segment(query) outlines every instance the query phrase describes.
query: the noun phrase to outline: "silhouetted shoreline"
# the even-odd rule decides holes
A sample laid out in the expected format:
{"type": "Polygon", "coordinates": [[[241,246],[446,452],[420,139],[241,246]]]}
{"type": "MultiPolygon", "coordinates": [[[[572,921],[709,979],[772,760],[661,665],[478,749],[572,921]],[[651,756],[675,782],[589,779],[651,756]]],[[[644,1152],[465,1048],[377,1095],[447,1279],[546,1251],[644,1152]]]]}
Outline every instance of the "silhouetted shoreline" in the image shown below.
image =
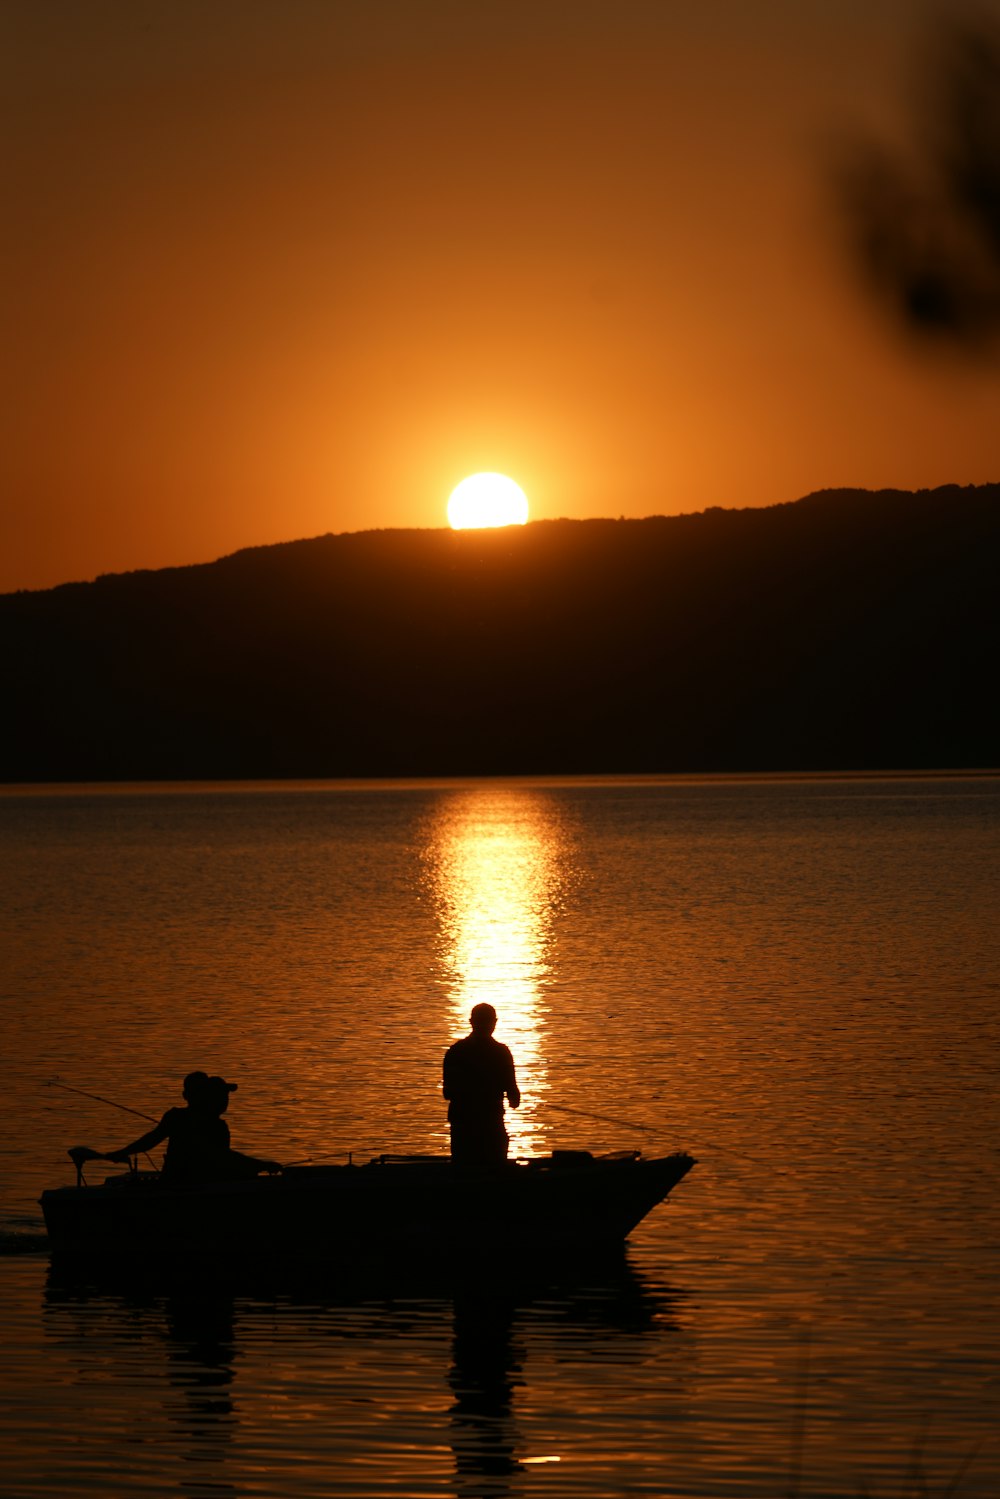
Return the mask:
{"type": "Polygon", "coordinates": [[[828,490],[783,506],[632,520],[548,521],[494,531],[371,531],[250,549],[210,564],[100,577],[96,582],[1,596],[2,688],[10,725],[0,748],[0,778],[6,782],[908,770],[989,767],[999,762],[996,710],[983,668],[1000,634],[1000,597],[994,583],[1000,540],[1000,484],[917,491],[828,490]]]}

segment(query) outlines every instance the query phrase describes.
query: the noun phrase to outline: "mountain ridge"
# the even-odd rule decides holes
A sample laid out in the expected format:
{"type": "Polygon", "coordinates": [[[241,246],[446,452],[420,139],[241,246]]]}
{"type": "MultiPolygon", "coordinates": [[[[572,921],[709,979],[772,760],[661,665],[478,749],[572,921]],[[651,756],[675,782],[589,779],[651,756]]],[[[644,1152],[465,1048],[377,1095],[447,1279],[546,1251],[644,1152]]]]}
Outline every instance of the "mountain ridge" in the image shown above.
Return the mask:
{"type": "Polygon", "coordinates": [[[1000,485],[948,486],[918,491],[827,489],[776,506],[629,519],[550,520],[494,531],[375,529],[241,549],[210,563],[125,573],[0,596],[1,689],[13,712],[0,748],[0,779],[11,781],[929,768],[998,765],[996,714],[981,663],[994,657],[1000,622],[995,581],[1000,541],[1000,485]]]}
{"type": "MultiPolygon", "coordinates": [[[[907,490],[888,487],[875,490],[849,486],[821,488],[796,499],[763,506],[728,507],[713,505],[698,511],[688,511],[667,515],[656,513],[643,517],[560,517],[531,520],[525,528],[505,528],[513,531],[557,526],[572,527],[645,524],[651,522],[669,523],[719,515],[767,515],[828,500],[893,498],[902,499],[993,491],[998,485],[948,485],[907,490]]],[[[272,553],[309,546],[315,543],[354,537],[446,535],[454,534],[449,526],[435,527],[374,527],[352,532],[328,532],[312,537],[276,542],[251,544],[202,562],[171,564],[159,568],[143,567],[97,574],[93,579],[73,579],[41,588],[20,588],[0,594],[0,599],[28,594],[52,593],[58,590],[82,588],[115,579],[209,568],[259,553],[272,553]]]]}

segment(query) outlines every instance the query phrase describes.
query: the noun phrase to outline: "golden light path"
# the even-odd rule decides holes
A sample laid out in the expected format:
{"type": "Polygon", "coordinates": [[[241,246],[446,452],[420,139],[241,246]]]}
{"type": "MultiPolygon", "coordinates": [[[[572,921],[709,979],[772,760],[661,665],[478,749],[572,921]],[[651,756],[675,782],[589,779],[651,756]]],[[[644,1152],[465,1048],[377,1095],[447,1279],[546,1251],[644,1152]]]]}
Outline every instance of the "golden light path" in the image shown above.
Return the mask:
{"type": "Polygon", "coordinates": [[[528,517],[528,501],[521,487],[507,476],[492,472],[482,472],[467,476],[453,491],[449,499],[447,510],[449,524],[455,529],[471,529],[526,524],[528,517]]]}
{"type": "Polygon", "coordinates": [[[545,1151],[543,1125],[548,1076],[542,1032],[544,1017],[543,993],[550,970],[548,953],[554,912],[566,873],[565,836],[554,803],[536,792],[514,788],[476,787],[456,793],[441,805],[432,828],[430,853],[443,957],[451,1000],[450,1024],[455,1037],[468,1032],[468,1014],[476,1002],[492,1003],[499,1015],[496,1038],[512,1048],[523,1098],[521,1109],[506,1113],[511,1157],[545,1151]]]}

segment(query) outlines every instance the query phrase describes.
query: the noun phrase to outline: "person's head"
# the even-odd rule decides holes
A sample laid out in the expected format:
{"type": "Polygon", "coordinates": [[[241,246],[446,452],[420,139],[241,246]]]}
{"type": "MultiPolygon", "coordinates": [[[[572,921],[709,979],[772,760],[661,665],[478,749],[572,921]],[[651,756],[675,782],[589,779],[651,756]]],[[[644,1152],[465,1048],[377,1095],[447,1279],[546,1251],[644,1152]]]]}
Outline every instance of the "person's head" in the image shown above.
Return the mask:
{"type": "Polygon", "coordinates": [[[491,1035],[496,1027],[497,1015],[493,1006],[487,1003],[479,1003],[471,1010],[470,1021],[473,1032],[478,1035],[491,1035]]]}
{"type": "Polygon", "coordinates": [[[230,1094],[237,1091],[238,1084],[226,1082],[221,1076],[213,1075],[207,1079],[204,1090],[204,1097],[205,1107],[214,1114],[222,1115],[228,1107],[230,1094]]]}
{"type": "Polygon", "coordinates": [[[196,1070],[186,1075],[183,1081],[183,1096],[189,1104],[198,1102],[205,1086],[209,1080],[208,1076],[204,1071],[196,1070]]]}
{"type": "Polygon", "coordinates": [[[202,1072],[189,1074],[185,1081],[184,1095],[190,1107],[208,1114],[221,1115],[226,1111],[231,1093],[236,1091],[238,1085],[226,1082],[223,1078],[217,1075],[209,1076],[202,1072]]]}

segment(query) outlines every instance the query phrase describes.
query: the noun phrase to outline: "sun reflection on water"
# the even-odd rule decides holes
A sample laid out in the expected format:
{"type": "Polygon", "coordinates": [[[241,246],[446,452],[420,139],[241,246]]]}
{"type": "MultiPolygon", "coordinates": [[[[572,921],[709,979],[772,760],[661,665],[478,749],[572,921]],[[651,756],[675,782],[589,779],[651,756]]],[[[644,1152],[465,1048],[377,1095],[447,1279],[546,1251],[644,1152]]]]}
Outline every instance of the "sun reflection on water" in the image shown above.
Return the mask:
{"type": "Polygon", "coordinates": [[[467,1032],[469,1012],[477,1002],[492,1003],[499,1016],[496,1037],[512,1048],[523,1098],[520,1109],[506,1114],[512,1157],[546,1149],[539,1113],[549,1086],[543,1032],[545,1015],[544,994],[550,974],[551,928],[568,873],[565,830],[556,804],[539,793],[519,788],[478,787],[455,794],[438,807],[431,829],[427,853],[438,916],[441,960],[451,1004],[447,1018],[456,1036],[467,1032]]]}

